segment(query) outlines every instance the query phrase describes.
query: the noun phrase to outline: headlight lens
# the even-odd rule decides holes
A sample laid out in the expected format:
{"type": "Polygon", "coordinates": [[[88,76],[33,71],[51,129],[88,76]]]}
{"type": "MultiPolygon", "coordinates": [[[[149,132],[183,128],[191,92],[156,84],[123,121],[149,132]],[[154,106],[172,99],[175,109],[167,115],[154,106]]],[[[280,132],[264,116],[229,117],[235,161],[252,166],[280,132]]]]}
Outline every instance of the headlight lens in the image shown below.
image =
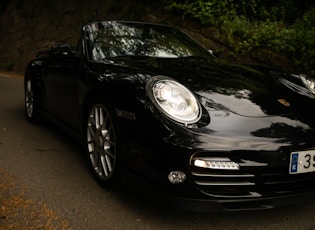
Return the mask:
{"type": "Polygon", "coordinates": [[[199,103],[195,97],[186,87],[175,81],[170,79],[163,79],[155,82],[152,86],[152,90],[153,96],[158,105],[166,115],[167,115],[172,119],[179,122],[186,124],[191,124],[196,122],[200,119],[201,115],[201,109],[199,103]]]}
{"type": "Polygon", "coordinates": [[[301,74],[300,77],[305,86],[314,94],[315,94],[315,80],[305,75],[301,74]]]}

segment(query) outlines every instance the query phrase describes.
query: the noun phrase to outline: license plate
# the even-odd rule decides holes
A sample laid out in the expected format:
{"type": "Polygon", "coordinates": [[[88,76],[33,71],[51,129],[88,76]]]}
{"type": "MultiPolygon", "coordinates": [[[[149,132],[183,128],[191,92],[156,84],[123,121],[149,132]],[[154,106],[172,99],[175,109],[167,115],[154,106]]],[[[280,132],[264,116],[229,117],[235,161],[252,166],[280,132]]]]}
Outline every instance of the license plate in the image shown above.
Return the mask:
{"type": "Polygon", "coordinates": [[[295,174],[311,172],[315,171],[315,150],[308,150],[310,151],[292,152],[290,158],[290,163],[289,170],[290,174],[295,174]]]}

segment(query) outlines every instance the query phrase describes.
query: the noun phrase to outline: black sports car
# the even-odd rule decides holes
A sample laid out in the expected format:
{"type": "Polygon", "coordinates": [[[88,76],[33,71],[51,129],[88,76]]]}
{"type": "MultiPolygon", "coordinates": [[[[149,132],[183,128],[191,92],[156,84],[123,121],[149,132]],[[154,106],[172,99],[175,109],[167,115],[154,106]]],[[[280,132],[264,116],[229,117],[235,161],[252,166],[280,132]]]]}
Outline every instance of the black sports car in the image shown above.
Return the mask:
{"type": "Polygon", "coordinates": [[[84,26],[76,49],[67,44],[53,47],[47,51],[41,52],[28,65],[25,74],[25,108],[27,119],[34,123],[40,118],[50,118],[84,144],[91,170],[99,183],[108,187],[121,184],[141,191],[150,196],[161,196],[177,205],[200,210],[221,210],[264,209],[313,199],[315,194],[315,96],[314,81],[310,76],[289,74],[273,70],[228,64],[214,58],[212,54],[179,30],[168,26],[136,22],[96,21],[84,26]]]}

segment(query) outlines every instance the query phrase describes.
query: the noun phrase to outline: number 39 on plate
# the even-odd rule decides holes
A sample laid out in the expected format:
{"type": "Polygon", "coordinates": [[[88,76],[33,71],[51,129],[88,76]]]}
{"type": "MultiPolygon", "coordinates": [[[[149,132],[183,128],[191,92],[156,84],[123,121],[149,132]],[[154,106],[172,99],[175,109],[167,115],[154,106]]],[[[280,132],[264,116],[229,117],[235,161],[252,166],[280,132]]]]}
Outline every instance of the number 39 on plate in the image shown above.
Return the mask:
{"type": "Polygon", "coordinates": [[[289,170],[290,174],[295,174],[311,172],[315,171],[315,150],[308,150],[310,151],[292,152],[290,156],[290,161],[289,170]]]}

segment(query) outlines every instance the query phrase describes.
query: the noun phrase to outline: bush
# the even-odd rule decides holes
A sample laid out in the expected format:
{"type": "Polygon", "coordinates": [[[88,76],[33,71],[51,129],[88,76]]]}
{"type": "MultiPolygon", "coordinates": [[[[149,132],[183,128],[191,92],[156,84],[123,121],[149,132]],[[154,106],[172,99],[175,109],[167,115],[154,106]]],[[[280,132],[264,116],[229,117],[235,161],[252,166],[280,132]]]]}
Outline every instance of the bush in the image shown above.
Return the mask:
{"type": "Polygon", "coordinates": [[[204,25],[215,28],[218,32],[218,38],[233,49],[235,53],[247,54],[258,48],[262,48],[270,50],[277,53],[282,53],[291,56],[295,61],[295,63],[303,67],[314,71],[315,61],[315,4],[308,0],[301,1],[287,0],[281,0],[277,1],[271,0],[186,0],[184,1],[176,0],[168,4],[167,9],[171,10],[175,10],[185,17],[198,21],[204,25]]]}

